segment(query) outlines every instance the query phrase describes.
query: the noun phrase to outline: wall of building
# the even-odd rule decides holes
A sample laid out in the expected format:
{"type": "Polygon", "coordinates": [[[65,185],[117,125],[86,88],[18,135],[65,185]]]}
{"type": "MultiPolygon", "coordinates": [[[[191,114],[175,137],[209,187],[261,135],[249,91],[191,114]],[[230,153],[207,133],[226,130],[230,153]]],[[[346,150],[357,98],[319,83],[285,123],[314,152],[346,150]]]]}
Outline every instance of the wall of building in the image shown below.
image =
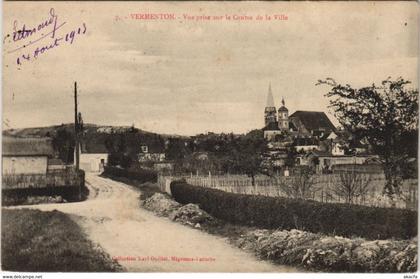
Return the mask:
{"type": "Polygon", "coordinates": [[[80,162],[79,160],[80,165],[80,169],[81,169],[87,172],[102,172],[104,164],[107,164],[108,158],[108,154],[104,153],[84,153],[80,154],[80,162]],[[102,162],[103,159],[103,164],[102,162]]]}
{"type": "Polygon", "coordinates": [[[274,139],[276,135],[280,135],[282,132],[279,130],[267,130],[265,131],[264,132],[264,138],[268,140],[269,140],[269,141],[274,139]]]}
{"type": "Polygon", "coordinates": [[[302,151],[306,151],[319,150],[319,146],[317,145],[310,145],[298,146],[299,145],[295,146],[296,151],[298,152],[302,151]]]}
{"type": "Polygon", "coordinates": [[[163,153],[142,153],[138,155],[139,162],[153,161],[154,162],[161,162],[165,160],[165,154],[163,153]]]}
{"type": "Polygon", "coordinates": [[[2,159],[3,167],[2,171],[3,175],[8,174],[46,174],[47,170],[48,160],[47,156],[3,156],[2,159]]]}

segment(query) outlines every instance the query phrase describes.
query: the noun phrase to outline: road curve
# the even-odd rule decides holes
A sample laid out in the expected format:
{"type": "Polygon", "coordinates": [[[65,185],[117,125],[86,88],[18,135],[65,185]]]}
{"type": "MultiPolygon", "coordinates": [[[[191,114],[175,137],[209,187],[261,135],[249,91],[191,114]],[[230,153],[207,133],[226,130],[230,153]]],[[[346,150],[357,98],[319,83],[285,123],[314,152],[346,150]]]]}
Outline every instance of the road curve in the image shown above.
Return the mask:
{"type": "Polygon", "coordinates": [[[90,191],[89,199],[82,202],[59,204],[44,204],[29,206],[18,206],[22,208],[35,208],[46,211],[55,210],[78,216],[75,219],[84,230],[92,241],[98,243],[112,258],[119,258],[118,262],[130,272],[302,272],[292,267],[276,265],[257,259],[252,255],[230,245],[225,239],[196,230],[157,216],[139,206],[139,197],[141,193],[129,185],[92,174],[86,173],[86,183],[90,191]]]}

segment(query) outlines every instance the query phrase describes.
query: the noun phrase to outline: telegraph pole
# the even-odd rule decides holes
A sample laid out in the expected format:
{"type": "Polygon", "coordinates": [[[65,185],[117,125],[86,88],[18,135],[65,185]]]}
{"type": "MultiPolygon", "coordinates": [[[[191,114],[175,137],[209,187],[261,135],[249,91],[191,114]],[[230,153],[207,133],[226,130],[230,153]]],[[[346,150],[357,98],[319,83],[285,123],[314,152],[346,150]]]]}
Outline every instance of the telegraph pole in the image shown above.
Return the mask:
{"type": "Polygon", "coordinates": [[[79,170],[79,147],[80,149],[79,142],[79,125],[78,121],[77,94],[77,82],[75,82],[74,85],[74,94],[75,112],[74,132],[75,134],[75,164],[76,170],[79,170]]]}

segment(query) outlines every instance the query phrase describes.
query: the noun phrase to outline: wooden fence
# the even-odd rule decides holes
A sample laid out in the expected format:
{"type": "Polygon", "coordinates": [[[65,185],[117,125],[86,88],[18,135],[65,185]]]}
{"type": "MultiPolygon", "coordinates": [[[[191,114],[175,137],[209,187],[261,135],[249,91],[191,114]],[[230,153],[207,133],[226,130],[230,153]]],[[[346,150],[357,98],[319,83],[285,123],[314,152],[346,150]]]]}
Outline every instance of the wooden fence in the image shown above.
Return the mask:
{"type": "Polygon", "coordinates": [[[57,170],[43,174],[6,174],[2,176],[2,190],[8,190],[23,189],[36,188],[59,187],[67,187],[72,186],[79,187],[84,184],[84,173],[79,171],[79,172],[72,168],[70,168],[63,170],[57,170]]]}
{"type": "Polygon", "coordinates": [[[310,178],[310,181],[298,181],[301,177],[275,177],[259,176],[255,177],[255,184],[253,187],[251,178],[243,175],[205,176],[188,176],[180,177],[160,176],[158,179],[158,184],[161,190],[170,193],[170,182],[176,179],[184,178],[189,184],[203,187],[207,187],[222,190],[228,192],[253,195],[260,195],[278,197],[301,198],[323,202],[340,203],[350,203],[369,206],[406,208],[417,210],[418,199],[417,198],[418,180],[414,179],[404,180],[401,187],[401,194],[392,200],[382,193],[385,185],[385,178],[383,174],[357,174],[354,180],[359,182],[361,190],[359,194],[354,194],[350,201],[341,188],[343,184],[343,177],[338,174],[331,174],[329,175],[315,175],[310,178]]]}

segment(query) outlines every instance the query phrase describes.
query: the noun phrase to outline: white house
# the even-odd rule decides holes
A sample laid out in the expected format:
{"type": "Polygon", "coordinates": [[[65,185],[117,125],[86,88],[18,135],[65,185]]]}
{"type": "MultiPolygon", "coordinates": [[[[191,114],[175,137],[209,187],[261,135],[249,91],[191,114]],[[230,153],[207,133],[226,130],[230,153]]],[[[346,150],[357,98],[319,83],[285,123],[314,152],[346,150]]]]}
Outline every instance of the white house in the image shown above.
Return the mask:
{"type": "Polygon", "coordinates": [[[47,138],[20,138],[3,136],[2,155],[2,163],[3,167],[2,172],[3,175],[12,174],[39,174],[46,175],[48,168],[48,163],[54,154],[51,139],[47,138]]]}
{"type": "Polygon", "coordinates": [[[108,161],[108,156],[109,154],[104,145],[100,144],[92,144],[84,142],[80,143],[79,153],[80,159],[79,163],[79,167],[86,172],[103,172],[104,168],[108,161]]]}

